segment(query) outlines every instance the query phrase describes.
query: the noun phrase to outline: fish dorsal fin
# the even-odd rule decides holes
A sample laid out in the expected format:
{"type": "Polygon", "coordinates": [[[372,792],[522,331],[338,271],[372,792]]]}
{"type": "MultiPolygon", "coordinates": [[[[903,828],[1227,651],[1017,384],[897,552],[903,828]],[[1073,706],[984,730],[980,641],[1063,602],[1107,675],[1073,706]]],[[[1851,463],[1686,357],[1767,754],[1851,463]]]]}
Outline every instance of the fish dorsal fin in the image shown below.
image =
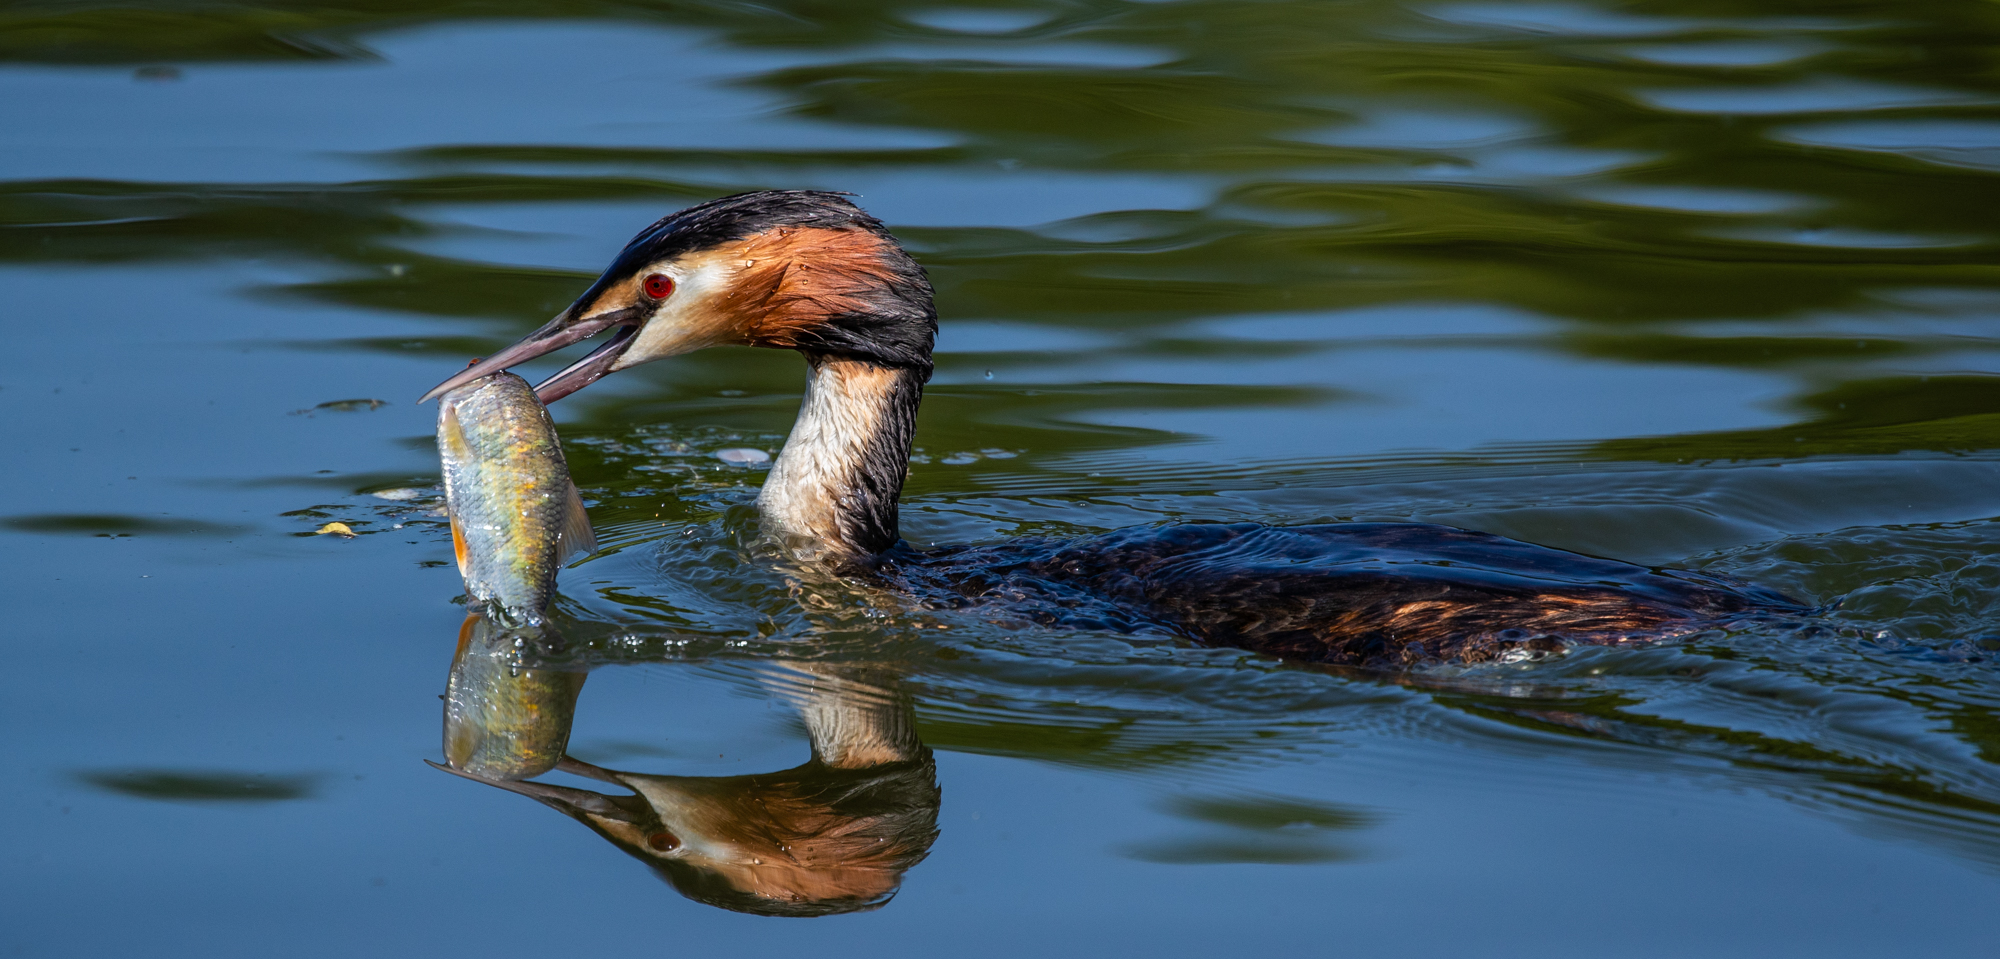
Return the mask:
{"type": "Polygon", "coordinates": [[[595,552],[598,547],[593,530],[578,490],[572,481],[567,483],[566,503],[563,520],[557,539],[559,561],[564,561],[580,552],[585,553],[595,552]]]}

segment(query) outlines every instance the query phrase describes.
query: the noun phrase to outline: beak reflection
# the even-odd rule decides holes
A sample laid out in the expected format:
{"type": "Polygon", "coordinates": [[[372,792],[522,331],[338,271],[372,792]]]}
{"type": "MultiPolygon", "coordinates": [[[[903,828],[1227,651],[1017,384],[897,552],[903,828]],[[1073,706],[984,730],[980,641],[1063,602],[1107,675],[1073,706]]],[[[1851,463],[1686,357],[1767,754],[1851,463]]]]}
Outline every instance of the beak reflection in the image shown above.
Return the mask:
{"type": "Polygon", "coordinates": [[[445,744],[448,764],[432,766],[530,798],[575,820],[654,870],[689,899],[733,911],[775,916],[817,916],[877,909],[894,897],[906,872],[925,858],[938,835],[937,818],[941,799],[932,755],[915,734],[913,702],[876,677],[849,668],[793,664],[778,684],[798,708],[813,750],[807,763],[778,772],[726,777],[689,777],[606,769],[563,755],[584,675],[523,667],[511,634],[500,634],[475,615],[465,624],[447,695],[445,744]],[[526,780],[552,770],[614,787],[605,792],[526,780]]]}

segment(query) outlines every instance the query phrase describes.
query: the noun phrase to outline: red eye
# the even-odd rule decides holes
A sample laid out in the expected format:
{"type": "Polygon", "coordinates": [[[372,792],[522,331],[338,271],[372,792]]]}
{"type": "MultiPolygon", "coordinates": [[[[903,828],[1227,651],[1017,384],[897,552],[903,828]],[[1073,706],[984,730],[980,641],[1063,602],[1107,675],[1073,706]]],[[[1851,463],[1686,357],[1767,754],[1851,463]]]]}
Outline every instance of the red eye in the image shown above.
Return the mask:
{"type": "MultiPolygon", "coordinates": [[[[672,851],[679,846],[678,838],[667,832],[660,832],[647,837],[647,842],[654,850],[665,852],[672,851]]],[[[667,285],[671,287],[670,280],[667,285]]]]}
{"type": "Polygon", "coordinates": [[[643,282],[643,288],[646,295],[654,299],[663,299],[671,295],[675,286],[673,279],[667,275],[654,273],[646,276],[643,282]]]}

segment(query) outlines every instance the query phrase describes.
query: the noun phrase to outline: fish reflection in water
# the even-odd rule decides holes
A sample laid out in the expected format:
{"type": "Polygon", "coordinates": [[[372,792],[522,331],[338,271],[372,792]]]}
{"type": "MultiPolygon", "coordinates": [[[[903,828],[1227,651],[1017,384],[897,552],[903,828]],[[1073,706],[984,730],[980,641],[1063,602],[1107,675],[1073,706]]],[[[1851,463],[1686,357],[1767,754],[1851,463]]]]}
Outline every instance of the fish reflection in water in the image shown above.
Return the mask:
{"type": "Polygon", "coordinates": [[[476,611],[463,624],[445,695],[444,754],[451,769],[486,780],[518,780],[540,775],[556,768],[566,748],[576,704],[587,674],[524,666],[522,651],[554,652],[561,648],[562,640],[551,624],[523,628],[506,626],[476,611]]]}
{"type": "MultiPolygon", "coordinates": [[[[568,738],[582,676],[567,684],[543,670],[488,668],[463,646],[454,668],[446,718],[447,771],[533,798],[581,823],[657,872],[687,898],[734,911],[775,916],[819,916],[879,908],[895,895],[906,871],[924,859],[935,841],[941,796],[932,755],[915,734],[913,703],[858,670],[799,665],[787,667],[807,680],[796,699],[813,748],[807,763],[779,772],[723,777],[674,776],[612,770],[558,754],[568,738]],[[524,780],[552,769],[619,787],[612,794],[524,780]]],[[[479,630],[468,624],[477,657],[479,630]]]]}

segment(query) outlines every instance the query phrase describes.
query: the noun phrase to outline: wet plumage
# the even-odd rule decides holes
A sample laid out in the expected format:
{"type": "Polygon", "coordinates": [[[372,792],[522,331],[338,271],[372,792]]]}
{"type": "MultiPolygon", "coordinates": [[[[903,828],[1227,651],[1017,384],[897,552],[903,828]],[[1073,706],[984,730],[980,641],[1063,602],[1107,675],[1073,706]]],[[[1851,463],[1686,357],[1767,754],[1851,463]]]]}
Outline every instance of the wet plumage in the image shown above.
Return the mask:
{"type": "Polygon", "coordinates": [[[476,379],[441,396],[437,436],[456,558],[470,599],[516,625],[538,623],[553,593],[560,562],[576,552],[595,550],[595,542],[578,493],[570,479],[553,423],[530,387],[516,375],[502,373],[476,379]]]}
{"type": "Polygon", "coordinates": [[[1738,617],[1802,612],[1802,607],[1779,593],[1736,580],[1687,570],[1655,569],[1548,548],[1483,533],[1425,524],[1356,523],[1287,527],[1247,524],[1192,524],[1125,530],[1072,541],[1031,540],[921,552],[905,548],[887,556],[881,574],[901,580],[912,593],[955,596],[958,605],[1050,626],[1172,633],[1201,643],[1249,649],[1296,661],[1348,666],[1401,667],[1440,661],[1471,662],[1539,656],[1570,643],[1612,645],[1679,635],[1738,617]]]}

